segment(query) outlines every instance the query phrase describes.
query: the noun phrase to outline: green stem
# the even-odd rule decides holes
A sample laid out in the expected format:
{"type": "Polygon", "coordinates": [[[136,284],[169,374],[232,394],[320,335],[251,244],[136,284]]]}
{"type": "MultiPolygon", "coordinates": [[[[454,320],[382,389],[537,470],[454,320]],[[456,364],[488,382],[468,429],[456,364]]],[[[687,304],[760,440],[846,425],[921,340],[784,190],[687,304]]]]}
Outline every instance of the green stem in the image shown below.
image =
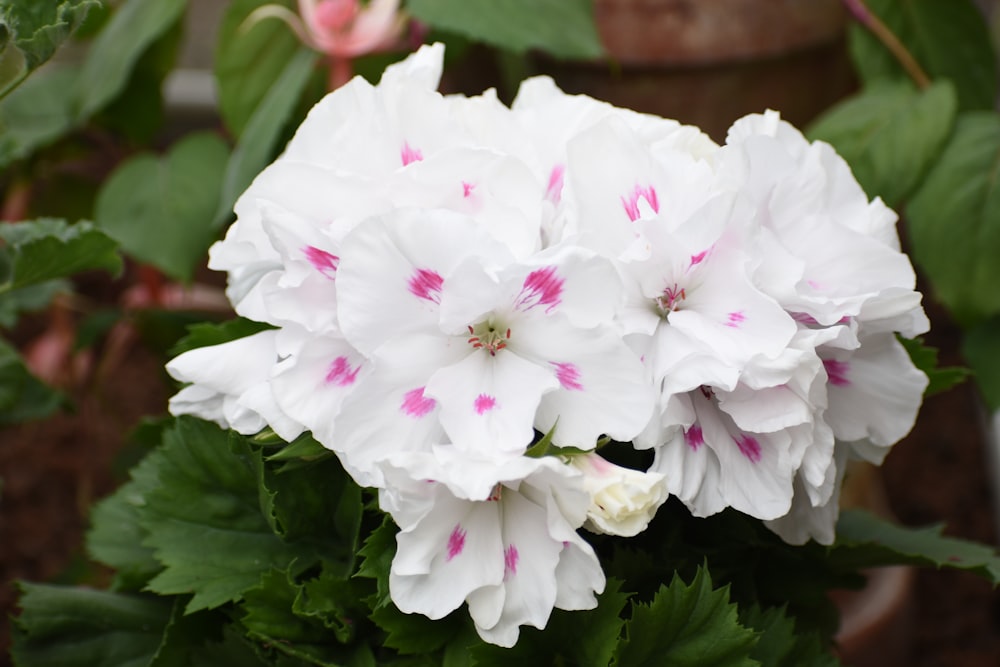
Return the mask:
{"type": "Polygon", "coordinates": [[[925,89],[931,85],[931,80],[909,51],[892,31],[869,9],[864,0],[842,0],[845,6],[857,20],[869,30],[890,52],[920,89],[925,89]]]}

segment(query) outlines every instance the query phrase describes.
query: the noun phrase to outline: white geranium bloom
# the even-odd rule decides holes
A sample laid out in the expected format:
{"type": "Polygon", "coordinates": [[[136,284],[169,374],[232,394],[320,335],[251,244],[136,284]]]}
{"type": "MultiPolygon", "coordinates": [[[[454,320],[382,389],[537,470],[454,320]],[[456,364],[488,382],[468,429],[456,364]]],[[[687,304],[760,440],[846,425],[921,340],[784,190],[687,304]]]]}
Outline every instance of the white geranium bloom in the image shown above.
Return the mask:
{"type": "Polygon", "coordinates": [[[589,609],[597,605],[595,595],[604,589],[605,578],[592,548],[575,531],[585,520],[588,495],[582,488],[579,473],[554,458],[517,458],[499,466],[493,463],[446,456],[447,450],[437,454],[400,455],[385,464],[386,487],[380,492],[380,504],[401,527],[397,537],[397,551],[390,570],[390,595],[400,611],[422,614],[434,619],[443,617],[465,602],[482,639],[506,647],[515,645],[521,624],[544,629],[553,608],[570,610],[589,609]]]}
{"type": "Polygon", "coordinates": [[[254,434],[269,425],[285,440],[291,441],[305,429],[280,409],[271,391],[270,377],[278,360],[277,345],[278,331],[268,330],[253,335],[220,344],[193,349],[178,356],[167,364],[167,371],[175,380],[192,383],[170,399],[168,408],[173,415],[191,414],[246,435],[254,434]]]}
{"type": "MultiPolygon", "coordinates": [[[[340,325],[348,342],[373,360],[373,372],[349,399],[331,442],[348,460],[367,455],[382,442],[408,431],[415,422],[440,423],[451,442],[480,456],[519,457],[537,430],[545,432],[556,426],[555,442],[590,449],[604,433],[625,440],[635,436],[648,420],[652,407],[652,390],[644,381],[644,370],[610,323],[620,298],[620,284],[610,262],[574,247],[552,248],[523,262],[513,261],[507,248],[463,217],[443,211],[407,212],[359,227],[346,240],[338,277],[340,325]],[[364,414],[372,410],[366,399],[386,405],[376,425],[364,414]]],[[[435,434],[429,429],[420,433],[429,439],[435,434]]]]}
{"type": "Polygon", "coordinates": [[[570,457],[569,464],[583,473],[583,486],[591,497],[585,528],[593,532],[631,537],[645,530],[657,510],[668,497],[662,474],[629,469],[613,464],[594,452],[570,457]]]}

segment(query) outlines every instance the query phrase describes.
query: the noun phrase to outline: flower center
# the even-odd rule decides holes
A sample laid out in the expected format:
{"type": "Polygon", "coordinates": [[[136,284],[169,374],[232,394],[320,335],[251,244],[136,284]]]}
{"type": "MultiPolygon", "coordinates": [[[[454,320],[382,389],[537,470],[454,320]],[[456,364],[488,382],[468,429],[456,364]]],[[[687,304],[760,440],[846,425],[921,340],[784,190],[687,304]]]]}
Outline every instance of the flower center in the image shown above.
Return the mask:
{"type": "Polygon", "coordinates": [[[315,16],[317,24],[326,30],[333,32],[339,32],[348,27],[358,14],[359,8],[357,0],[322,0],[316,5],[315,16]]]}
{"type": "Polygon", "coordinates": [[[468,327],[470,335],[468,341],[474,348],[487,350],[491,356],[495,356],[496,352],[505,348],[511,336],[511,330],[488,321],[472,326],[468,327]]]}
{"type": "Polygon", "coordinates": [[[656,305],[661,315],[665,318],[669,313],[679,309],[680,303],[686,299],[685,289],[675,283],[670,287],[665,288],[661,296],[657,297],[655,300],[656,305]]]}

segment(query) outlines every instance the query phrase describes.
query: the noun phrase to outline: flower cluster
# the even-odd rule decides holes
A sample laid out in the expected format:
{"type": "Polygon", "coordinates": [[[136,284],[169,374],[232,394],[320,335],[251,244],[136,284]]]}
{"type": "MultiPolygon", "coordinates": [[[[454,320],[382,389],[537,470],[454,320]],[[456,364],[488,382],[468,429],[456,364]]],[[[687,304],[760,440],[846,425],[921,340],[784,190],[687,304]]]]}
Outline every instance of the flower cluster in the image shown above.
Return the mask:
{"type": "Polygon", "coordinates": [[[664,499],[673,494],[699,517],[731,507],[759,519],[789,542],[832,541],[840,481],[848,458],[877,461],[911,428],[926,382],[898,341],[927,329],[909,260],[900,252],[892,210],[865,195],[844,163],[827,144],[811,143],[773,112],[741,118],[720,147],[695,128],[562,92],[545,77],[527,80],[509,109],[490,91],[473,98],[436,93],[444,49],[435,44],[388,69],[377,87],[357,77],[314,107],[280,158],[260,174],[236,205],[237,221],[210,253],[210,267],[229,273],[228,294],[238,314],[275,327],[247,338],[185,353],[167,365],[174,378],[190,383],[170,401],[173,413],[193,413],[250,435],[267,426],[287,440],[307,431],[337,455],[358,484],[378,488],[381,506],[400,526],[389,591],[399,609],[440,619],[464,603],[484,640],[513,646],[521,625],[544,627],[552,609],[591,609],[605,582],[599,561],[578,528],[630,537],[642,531],[664,499]],[[607,437],[651,452],[649,471],[623,469],[596,452],[607,437]],[[528,450],[543,435],[554,444],[545,457],[528,450]]]}

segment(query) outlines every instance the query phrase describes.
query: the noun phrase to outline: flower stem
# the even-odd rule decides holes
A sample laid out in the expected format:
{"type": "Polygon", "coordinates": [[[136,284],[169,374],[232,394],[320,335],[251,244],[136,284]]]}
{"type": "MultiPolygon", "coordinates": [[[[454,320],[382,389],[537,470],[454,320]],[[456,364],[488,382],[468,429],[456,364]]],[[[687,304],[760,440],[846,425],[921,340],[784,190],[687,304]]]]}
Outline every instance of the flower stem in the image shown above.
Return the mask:
{"type": "Polygon", "coordinates": [[[329,91],[335,90],[347,83],[353,78],[354,74],[352,62],[350,58],[336,55],[332,55],[328,57],[329,72],[328,87],[329,91]]]}
{"type": "Polygon", "coordinates": [[[930,86],[931,80],[918,63],[910,52],[890,29],[869,9],[864,0],[842,0],[845,6],[857,20],[871,32],[892,54],[907,73],[920,89],[925,89],[930,86]]]}

